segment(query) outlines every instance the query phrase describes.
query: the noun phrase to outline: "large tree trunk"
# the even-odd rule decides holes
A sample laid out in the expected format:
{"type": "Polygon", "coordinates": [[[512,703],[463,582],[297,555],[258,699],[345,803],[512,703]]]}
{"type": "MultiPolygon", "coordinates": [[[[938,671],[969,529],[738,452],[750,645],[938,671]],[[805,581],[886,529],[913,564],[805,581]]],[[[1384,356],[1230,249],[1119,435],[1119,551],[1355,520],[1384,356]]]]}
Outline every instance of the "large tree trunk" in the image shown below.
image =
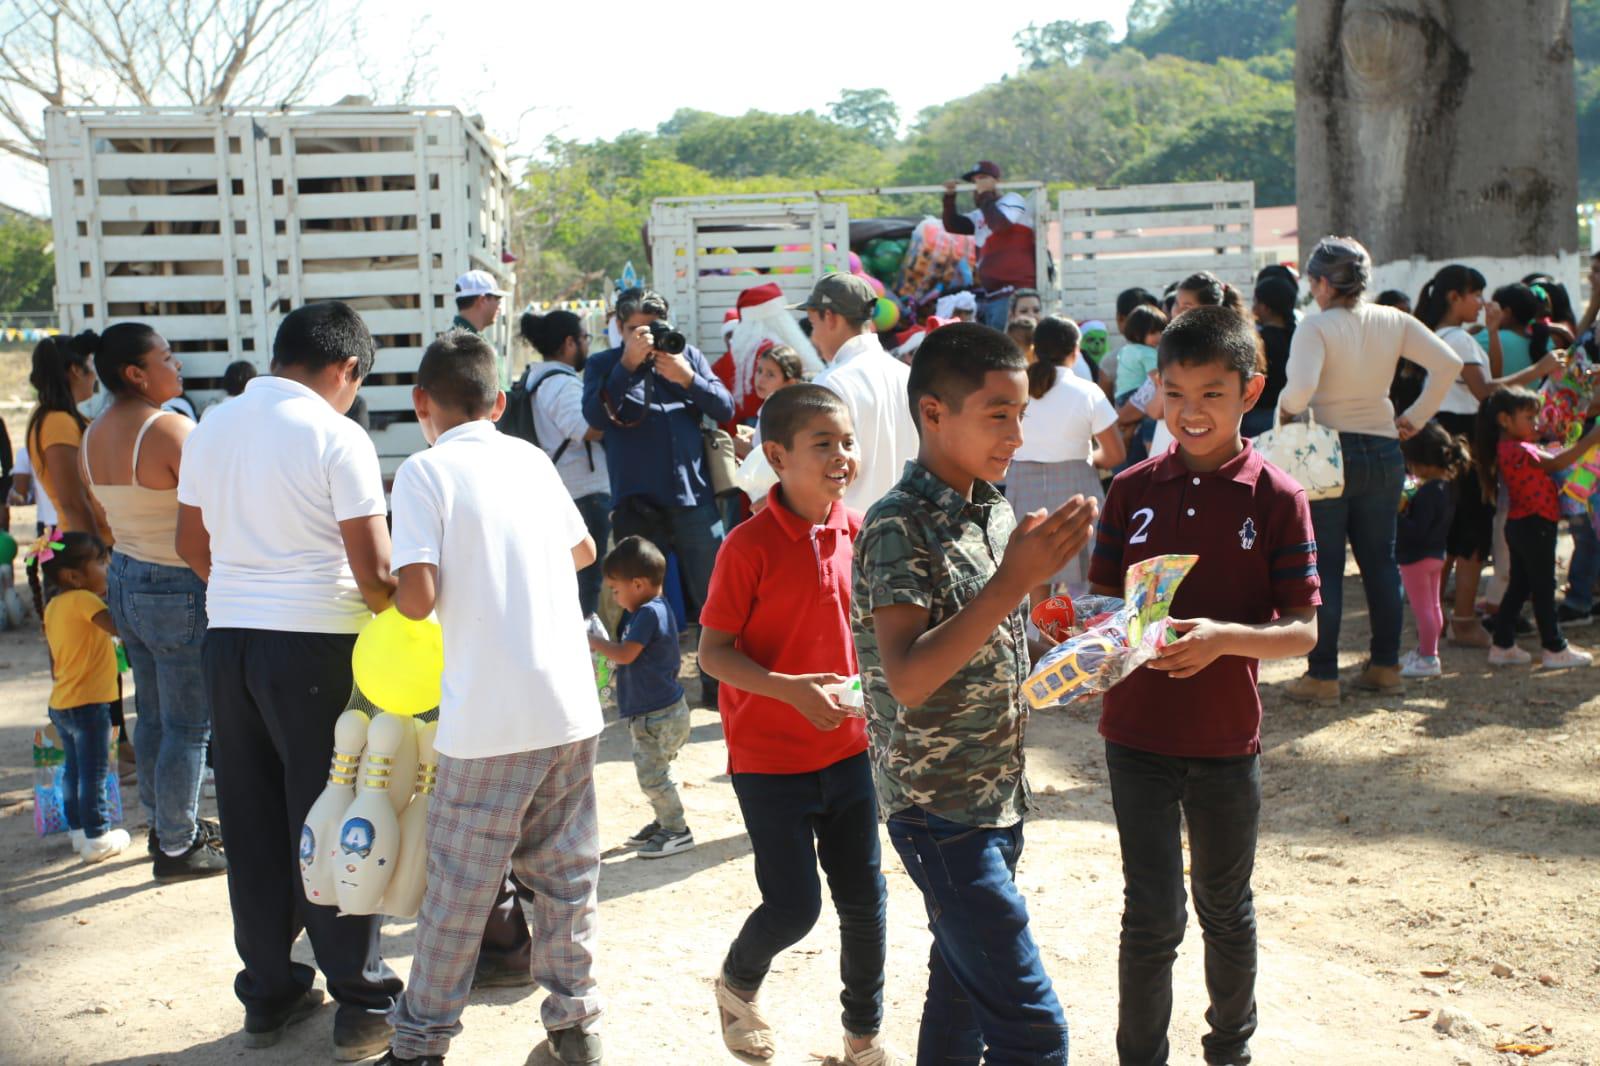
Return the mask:
{"type": "Polygon", "coordinates": [[[1399,287],[1413,296],[1438,267],[1457,260],[1474,265],[1496,286],[1545,270],[1571,285],[1577,280],[1577,152],[1570,0],[1512,0],[1494,5],[1478,0],[1299,0],[1296,35],[1297,189],[1302,260],[1316,240],[1329,233],[1355,236],[1373,252],[1377,287],[1399,287]]]}

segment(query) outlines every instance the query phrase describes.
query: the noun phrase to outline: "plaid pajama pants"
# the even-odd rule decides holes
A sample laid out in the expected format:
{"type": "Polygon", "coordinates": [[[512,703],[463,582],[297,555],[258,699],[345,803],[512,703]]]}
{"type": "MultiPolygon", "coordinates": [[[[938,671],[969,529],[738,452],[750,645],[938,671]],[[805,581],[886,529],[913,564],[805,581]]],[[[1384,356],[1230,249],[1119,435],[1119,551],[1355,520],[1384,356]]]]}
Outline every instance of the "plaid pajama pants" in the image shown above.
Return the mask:
{"type": "Polygon", "coordinates": [[[541,1007],[542,1022],[550,1030],[582,1024],[586,1030],[603,1008],[591,972],[596,943],[599,844],[593,774],[598,737],[552,748],[481,759],[455,759],[441,755],[427,823],[428,868],[426,893],[420,910],[413,963],[404,993],[388,1017],[396,1029],[391,1047],[400,1058],[445,1054],[451,1038],[459,1034],[486,919],[509,867],[533,894],[532,976],[549,992],[541,1007]]]}

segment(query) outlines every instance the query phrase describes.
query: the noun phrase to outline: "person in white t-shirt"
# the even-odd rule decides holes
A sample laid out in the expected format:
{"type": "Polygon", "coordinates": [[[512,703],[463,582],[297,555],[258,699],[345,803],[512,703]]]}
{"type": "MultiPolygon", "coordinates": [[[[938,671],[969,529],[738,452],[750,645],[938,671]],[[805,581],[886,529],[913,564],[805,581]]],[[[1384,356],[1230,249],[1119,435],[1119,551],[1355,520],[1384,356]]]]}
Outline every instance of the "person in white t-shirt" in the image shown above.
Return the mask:
{"type": "Polygon", "coordinates": [[[57,524],[57,514],[47,494],[36,487],[35,474],[27,448],[23,446],[17,449],[13,471],[13,483],[7,502],[11,506],[35,505],[37,533],[42,535],[43,531],[57,524]]]}
{"type": "Polygon", "coordinates": [[[600,852],[593,777],[598,738],[603,722],[578,600],[577,571],[594,563],[597,547],[547,455],[529,442],[495,430],[504,407],[493,347],[468,331],[451,331],[432,342],[421,362],[412,399],[429,449],[411,457],[398,469],[393,488],[396,607],[406,617],[422,620],[437,609],[445,644],[436,787],[428,812],[429,872],[408,987],[393,1011],[393,1062],[445,1055],[467,1001],[477,935],[509,867],[533,892],[534,925],[543,941],[533,947],[533,977],[548,991],[541,1012],[554,1057],[560,1062],[600,1062],[599,1038],[592,1030],[602,1007],[593,975],[600,852]]]}
{"type": "Polygon", "coordinates": [[[844,399],[855,428],[860,474],[845,492],[844,504],[864,513],[899,481],[907,463],[918,455],[919,439],[908,401],[909,367],[883,349],[870,319],[878,297],[865,281],[855,275],[835,273],[818,279],[809,298],[798,306],[806,311],[812,327],[811,341],[828,367],[813,380],[844,399]]]}
{"type": "MultiPolygon", "coordinates": [[[[1072,368],[1079,359],[1079,330],[1071,320],[1049,315],[1038,323],[1033,334],[1036,360],[1028,369],[1030,401],[1022,419],[1023,442],[1014,455],[1006,478],[1005,495],[1018,517],[1042,509],[1051,513],[1075,495],[1103,502],[1104,494],[1098,471],[1114,469],[1125,457],[1125,445],[1118,430],[1116,411],[1098,386],[1079,377],[1072,368]]],[[[1051,584],[1064,584],[1071,595],[1087,592],[1090,543],[1054,575],[1051,582],[1030,591],[1034,604],[1048,597],[1051,584]]]]}
{"type": "Polygon", "coordinates": [[[208,630],[202,667],[211,708],[217,797],[226,851],[235,944],[244,966],[233,987],[245,1006],[245,1046],[268,1047],[321,1002],[311,967],[291,959],[292,930],[303,923],[330,992],[339,1005],[334,1024],[335,1055],[349,1062],[379,1052],[390,1030],[383,1017],[402,987],[379,953],[380,916],[348,916],[304,900],[291,841],[298,839],[307,812],[324,787],[333,751],[333,727],[353,689],[351,657],[357,634],[373,612],[387,608],[393,587],[382,475],[373,442],[344,415],[374,360],[375,343],[356,311],[331,300],[298,308],[284,318],[274,339],[271,376],[260,377],[191,432],[183,449],[178,486],[177,552],[207,585],[208,630]]]}
{"type": "MultiPolygon", "coordinates": [[[[1500,379],[1493,376],[1485,351],[1463,327],[1476,323],[1484,307],[1483,293],[1487,283],[1481,272],[1459,263],[1442,267],[1420,292],[1414,315],[1434,331],[1463,362],[1434,419],[1452,434],[1473,441],[1479,404],[1499,387],[1529,384],[1548,374],[1560,372],[1561,364],[1555,353],[1548,353],[1538,363],[1500,379]]],[[[1497,525],[1504,526],[1493,503],[1484,499],[1475,462],[1455,478],[1456,505],[1446,540],[1447,554],[1440,584],[1448,582],[1452,567],[1456,570],[1455,597],[1449,628],[1450,644],[1488,649],[1491,636],[1476,615],[1475,606],[1482,569],[1492,552],[1497,525]]],[[[1498,308],[1491,308],[1489,329],[1499,329],[1498,308]]]]}

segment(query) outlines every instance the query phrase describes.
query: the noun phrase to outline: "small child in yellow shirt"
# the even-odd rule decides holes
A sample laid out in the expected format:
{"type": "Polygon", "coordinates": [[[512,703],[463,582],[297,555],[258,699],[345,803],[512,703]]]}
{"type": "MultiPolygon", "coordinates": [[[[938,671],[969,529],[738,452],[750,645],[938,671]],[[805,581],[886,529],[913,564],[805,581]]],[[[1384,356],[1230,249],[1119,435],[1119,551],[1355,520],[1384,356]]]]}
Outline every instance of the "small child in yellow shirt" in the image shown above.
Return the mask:
{"type": "Polygon", "coordinates": [[[29,577],[37,609],[42,617],[51,660],[53,683],[48,714],[58,733],[64,754],[63,807],[73,847],[87,865],[99,862],[128,848],[131,839],[126,829],[110,827],[105,786],[112,736],[111,703],[119,698],[117,657],[112,639],[116,629],[105,602],[109,552],[103,541],[91,534],[50,529],[34,548],[29,577]],[[41,576],[57,590],[47,605],[44,601],[41,576]]]}

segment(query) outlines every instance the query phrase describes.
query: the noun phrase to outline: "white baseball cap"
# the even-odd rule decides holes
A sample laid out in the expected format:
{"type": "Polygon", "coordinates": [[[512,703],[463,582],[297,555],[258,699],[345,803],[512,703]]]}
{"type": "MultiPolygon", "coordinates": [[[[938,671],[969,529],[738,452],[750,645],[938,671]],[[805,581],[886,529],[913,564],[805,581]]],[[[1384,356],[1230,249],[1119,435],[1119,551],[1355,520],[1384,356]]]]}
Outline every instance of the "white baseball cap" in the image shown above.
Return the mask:
{"type": "Polygon", "coordinates": [[[455,292],[458,297],[475,297],[485,295],[505,297],[510,294],[499,287],[495,278],[486,270],[471,270],[460,276],[455,282],[455,292]]]}

